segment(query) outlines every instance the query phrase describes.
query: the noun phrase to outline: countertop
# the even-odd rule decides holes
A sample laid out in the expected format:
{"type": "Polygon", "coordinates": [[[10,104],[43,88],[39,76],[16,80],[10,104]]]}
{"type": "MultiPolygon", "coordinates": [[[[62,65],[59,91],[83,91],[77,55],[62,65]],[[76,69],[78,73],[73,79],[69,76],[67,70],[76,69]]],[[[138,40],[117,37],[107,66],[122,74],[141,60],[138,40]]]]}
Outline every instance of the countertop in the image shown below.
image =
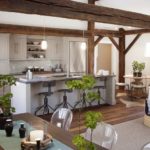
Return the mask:
{"type": "MultiPolygon", "coordinates": [[[[17,81],[20,82],[28,84],[43,82],[58,81],[64,81],[76,79],[80,79],[83,77],[80,75],[72,75],[68,77],[69,76],[65,76],[67,75],[63,73],[61,74],[56,73],[54,74],[49,74],[37,75],[33,75],[33,78],[31,79],[30,80],[25,77],[25,75],[23,76],[19,76],[17,77],[17,81]]],[[[97,78],[104,78],[115,77],[115,75],[108,75],[104,76],[100,75],[101,76],[94,76],[97,78]]]]}

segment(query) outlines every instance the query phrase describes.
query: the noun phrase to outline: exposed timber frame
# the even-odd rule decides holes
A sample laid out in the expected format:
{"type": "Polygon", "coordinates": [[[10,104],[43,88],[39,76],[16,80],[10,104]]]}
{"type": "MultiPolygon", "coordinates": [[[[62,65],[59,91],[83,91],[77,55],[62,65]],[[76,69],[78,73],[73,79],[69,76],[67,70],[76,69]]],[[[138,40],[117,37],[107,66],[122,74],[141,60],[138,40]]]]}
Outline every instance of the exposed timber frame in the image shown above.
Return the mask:
{"type": "MultiPolygon", "coordinates": [[[[58,0],[60,1],[52,0],[0,0],[0,10],[2,11],[15,12],[31,14],[36,14],[41,15],[61,17],[73,19],[85,20],[88,21],[88,29],[85,33],[85,35],[88,39],[89,48],[88,59],[90,60],[88,63],[89,73],[93,72],[94,58],[94,46],[105,36],[109,37],[112,42],[119,51],[119,80],[120,82],[124,81],[123,76],[125,72],[125,55],[139,38],[143,33],[150,33],[150,16],[132,12],[115,9],[99,6],[93,5],[96,0],[89,0],[89,4],[79,3],[81,2],[76,2],[68,0],[58,0]],[[144,29],[131,30],[127,31],[120,29],[118,33],[118,31],[103,30],[94,29],[94,22],[101,22],[105,23],[121,25],[137,27],[144,28],[144,29]],[[125,35],[138,34],[135,38],[125,50],[125,35]],[[119,44],[117,44],[113,37],[119,38],[119,44]],[[99,36],[95,42],[94,40],[94,36],[99,36]]],[[[46,29],[47,35],[60,36],[65,36],[63,35],[69,36],[82,37],[83,35],[82,31],[78,30],[56,29],[49,28],[46,29]]],[[[31,27],[24,27],[18,26],[15,33],[30,34],[35,34],[42,35],[42,29],[39,27],[34,27],[34,29],[31,27]]],[[[6,33],[5,31],[12,33],[15,27],[11,26],[11,28],[5,26],[0,25],[0,32],[6,33]]]]}
{"type": "Polygon", "coordinates": [[[99,22],[114,24],[121,25],[137,27],[142,28],[146,28],[150,29],[150,17],[149,15],[145,15],[133,12],[110,8],[100,6],[96,6],[92,4],[88,4],[67,0],[58,0],[60,1],[54,0],[1,0],[0,3],[0,10],[2,11],[17,12],[30,14],[34,14],[50,16],[61,17],[73,19],[86,20],[88,21],[99,22]]]}

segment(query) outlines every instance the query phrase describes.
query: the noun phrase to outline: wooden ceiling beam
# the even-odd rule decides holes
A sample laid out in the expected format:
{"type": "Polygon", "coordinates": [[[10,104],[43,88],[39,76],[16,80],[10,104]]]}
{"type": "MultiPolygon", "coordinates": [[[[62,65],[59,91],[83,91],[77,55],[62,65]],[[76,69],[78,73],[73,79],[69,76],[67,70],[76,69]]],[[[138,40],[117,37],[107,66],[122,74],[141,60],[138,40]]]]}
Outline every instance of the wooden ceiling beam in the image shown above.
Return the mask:
{"type": "MultiPolygon", "coordinates": [[[[19,34],[36,35],[43,35],[44,31],[44,29],[41,27],[26,26],[16,25],[4,24],[0,24],[0,33],[6,33],[19,34]]],[[[83,31],[81,30],[66,29],[54,28],[45,28],[45,31],[46,36],[61,36],[78,37],[83,37],[83,31]]],[[[84,32],[84,37],[88,37],[89,36],[89,32],[87,31],[84,32]]]]}
{"type": "MultiPolygon", "coordinates": [[[[0,24],[0,33],[7,33],[20,34],[37,35],[43,35],[43,27],[27,26],[18,25],[6,24],[0,24]]],[[[76,37],[83,37],[83,32],[82,30],[68,29],[52,28],[45,28],[46,31],[46,35],[53,36],[66,36],[73,37],[71,36],[76,37]]],[[[94,35],[96,36],[101,36],[99,37],[107,36],[105,37],[109,36],[116,37],[122,36],[116,31],[110,30],[106,30],[96,29],[94,31],[94,35]]],[[[84,31],[84,37],[89,37],[90,33],[90,31],[84,31]]]]}
{"type": "Polygon", "coordinates": [[[135,38],[133,40],[125,50],[124,53],[127,54],[127,53],[135,43],[139,38],[141,35],[142,34],[137,34],[135,38]]]}
{"type": "Polygon", "coordinates": [[[121,37],[122,35],[117,31],[111,30],[99,29],[95,29],[94,32],[95,36],[102,36],[111,37],[109,36],[114,37],[121,37]]]}
{"type": "Polygon", "coordinates": [[[60,1],[52,0],[43,0],[40,2],[36,0],[0,0],[0,11],[16,12],[30,14],[34,14],[50,16],[61,17],[73,19],[85,20],[90,21],[107,23],[114,24],[129,26],[131,26],[150,29],[150,17],[149,15],[145,15],[133,12],[126,11],[117,9],[109,8],[101,6],[96,6],[92,4],[86,4],[84,3],[67,0],[58,0],[60,1]]]}
{"type": "Polygon", "coordinates": [[[95,46],[103,39],[103,36],[99,36],[94,43],[94,47],[95,46]]]}
{"type": "Polygon", "coordinates": [[[138,29],[136,30],[127,30],[123,33],[126,35],[137,34],[150,33],[150,29],[138,29]]]}

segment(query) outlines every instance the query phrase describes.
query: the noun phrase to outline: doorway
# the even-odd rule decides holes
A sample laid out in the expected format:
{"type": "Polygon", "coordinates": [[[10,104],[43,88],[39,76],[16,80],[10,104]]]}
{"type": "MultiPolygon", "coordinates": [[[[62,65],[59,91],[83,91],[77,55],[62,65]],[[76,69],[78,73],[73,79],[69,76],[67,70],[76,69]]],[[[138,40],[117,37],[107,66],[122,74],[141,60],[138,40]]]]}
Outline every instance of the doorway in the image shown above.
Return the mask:
{"type": "Polygon", "coordinates": [[[96,73],[100,70],[105,70],[109,71],[109,74],[113,73],[112,72],[112,62],[111,64],[112,60],[112,45],[107,43],[100,43],[99,42],[98,47],[96,58],[96,73]]]}

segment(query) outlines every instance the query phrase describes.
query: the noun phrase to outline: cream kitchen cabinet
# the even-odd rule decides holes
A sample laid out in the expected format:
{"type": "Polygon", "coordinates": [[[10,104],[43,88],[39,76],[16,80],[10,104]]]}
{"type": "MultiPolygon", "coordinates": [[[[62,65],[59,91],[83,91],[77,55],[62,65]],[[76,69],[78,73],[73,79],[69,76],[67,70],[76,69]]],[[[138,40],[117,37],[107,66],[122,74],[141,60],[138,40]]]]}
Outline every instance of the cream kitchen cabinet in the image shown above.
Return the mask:
{"type": "Polygon", "coordinates": [[[58,60],[63,59],[62,55],[63,53],[62,42],[61,38],[55,38],[57,39],[53,38],[53,39],[48,38],[47,40],[48,44],[48,49],[46,51],[46,57],[47,59],[51,59],[58,60]]]}
{"type": "Polygon", "coordinates": [[[9,34],[0,34],[0,74],[8,74],[9,72],[9,68],[10,70],[9,65],[9,34]]]}
{"type": "Polygon", "coordinates": [[[4,61],[9,60],[9,34],[0,34],[0,58],[1,62],[3,59],[4,61]]]}
{"type": "Polygon", "coordinates": [[[27,40],[26,35],[11,35],[10,38],[10,59],[13,60],[26,60],[27,56],[26,57],[27,51],[27,40]]]}

